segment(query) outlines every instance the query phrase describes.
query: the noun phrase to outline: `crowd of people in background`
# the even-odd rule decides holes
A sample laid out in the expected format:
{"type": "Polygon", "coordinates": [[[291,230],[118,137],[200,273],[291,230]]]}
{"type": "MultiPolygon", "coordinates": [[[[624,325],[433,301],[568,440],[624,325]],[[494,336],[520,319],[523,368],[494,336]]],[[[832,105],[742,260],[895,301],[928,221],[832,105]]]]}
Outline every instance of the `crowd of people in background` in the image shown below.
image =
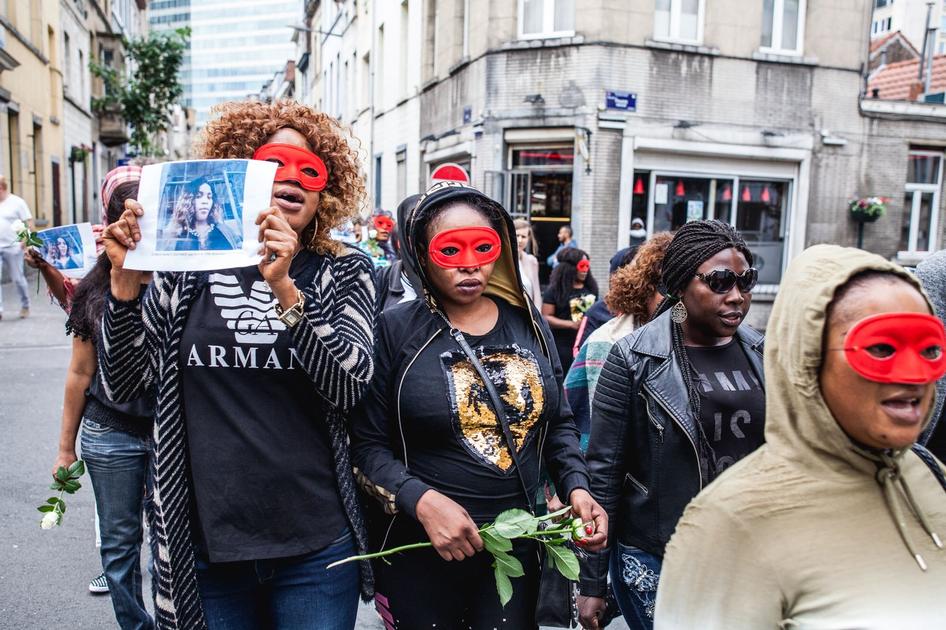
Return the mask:
{"type": "MultiPolygon", "coordinates": [[[[764,334],[746,323],[759,275],[752,250],[734,226],[718,220],[692,220],[673,232],[650,233],[638,217],[609,262],[607,288],[599,285],[570,225],[561,227],[554,252],[539,252],[530,224],[472,186],[444,181],[362,221],[357,212],[363,193],[356,157],[334,119],[297,103],[230,103],[205,127],[198,153],[205,158],[249,158],[263,146],[278,165],[271,206],[257,220],[263,259],[258,266],[203,273],[148,273],[123,269],[125,255],[140,240],[136,169],[117,169],[106,176],[99,264],[77,287],[38,257],[29,255],[66,311],[73,344],[56,466],[75,462],[77,439],[89,467],[101,523],[103,570],[121,628],[354,628],[358,598],[372,599],[386,628],[536,628],[542,570],[536,541],[517,539],[508,552],[522,568],[509,603],[499,605],[494,568],[478,529],[512,507],[537,513],[565,505],[587,526],[574,609],[583,628],[603,628],[616,613],[632,628],[879,627],[933,628],[939,624],[946,590],[946,482],[941,414],[946,370],[946,253],[935,254],[914,274],[871,253],[835,246],[814,246],[788,264],[764,334]],[[260,334],[250,319],[232,320],[226,313],[250,291],[267,296],[267,351],[291,371],[208,360],[210,345],[237,354],[243,334],[260,334]],[[319,157],[329,168],[328,182],[316,188],[278,156],[285,146],[319,157]],[[139,567],[143,510],[148,515],[155,619],[144,610],[139,567]],[[328,570],[328,564],[349,556],[427,541],[432,547],[328,570]],[[288,207],[277,193],[288,188],[306,200],[288,207]]],[[[27,217],[9,194],[0,178],[0,221],[27,217]]],[[[0,241],[4,259],[23,255],[10,239],[0,241]]]]}

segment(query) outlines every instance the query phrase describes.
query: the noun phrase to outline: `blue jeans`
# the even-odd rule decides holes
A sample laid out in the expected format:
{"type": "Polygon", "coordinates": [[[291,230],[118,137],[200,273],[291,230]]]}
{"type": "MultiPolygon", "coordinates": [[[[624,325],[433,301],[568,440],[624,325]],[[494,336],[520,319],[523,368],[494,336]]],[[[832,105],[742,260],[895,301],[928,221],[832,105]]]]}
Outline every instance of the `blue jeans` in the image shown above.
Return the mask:
{"type": "Polygon", "coordinates": [[[663,560],[634,547],[630,547],[615,543],[610,556],[610,573],[611,583],[618,605],[625,620],[631,630],[653,630],[654,614],[659,577],[663,560]]]}
{"type": "Polygon", "coordinates": [[[254,630],[260,628],[270,628],[278,630],[353,630],[356,621],[359,591],[359,570],[357,562],[327,570],[327,564],[357,554],[352,534],[347,531],[325,549],[300,556],[263,560],[220,563],[209,563],[198,556],[196,565],[201,599],[209,630],[254,630]]]}
{"type": "Polygon", "coordinates": [[[143,603],[140,557],[143,532],[142,523],[142,512],[146,499],[148,469],[151,451],[151,439],[123,432],[84,418],[81,436],[81,452],[91,479],[100,520],[102,565],[109,585],[109,592],[117,621],[122,630],[151,630],[154,624],[143,603]]]}

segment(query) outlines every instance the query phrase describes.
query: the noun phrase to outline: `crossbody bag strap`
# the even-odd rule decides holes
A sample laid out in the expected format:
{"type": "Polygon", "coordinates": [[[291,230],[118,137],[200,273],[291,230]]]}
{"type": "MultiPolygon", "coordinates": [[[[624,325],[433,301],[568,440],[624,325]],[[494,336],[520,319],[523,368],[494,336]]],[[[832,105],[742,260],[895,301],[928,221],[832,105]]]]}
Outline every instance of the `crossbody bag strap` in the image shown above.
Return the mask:
{"type": "Polygon", "coordinates": [[[495,387],[481,362],[469,344],[461,331],[451,326],[450,334],[463,351],[481,379],[488,394],[494,412],[501,426],[506,443],[530,511],[534,516],[535,507],[526,482],[523,473],[515,442],[505,412],[505,408],[495,387]]]}

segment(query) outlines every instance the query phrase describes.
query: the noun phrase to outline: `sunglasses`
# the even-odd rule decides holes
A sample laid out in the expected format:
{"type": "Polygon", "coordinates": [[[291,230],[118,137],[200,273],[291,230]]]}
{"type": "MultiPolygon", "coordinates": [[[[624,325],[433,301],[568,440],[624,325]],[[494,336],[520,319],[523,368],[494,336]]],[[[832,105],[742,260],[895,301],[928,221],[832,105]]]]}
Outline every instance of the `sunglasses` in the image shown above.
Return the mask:
{"type": "Polygon", "coordinates": [[[737,274],[733,271],[729,269],[719,269],[705,274],[697,272],[696,277],[704,282],[714,292],[720,294],[725,294],[732,290],[733,286],[738,286],[741,293],[749,293],[756,286],[758,279],[758,270],[754,268],[750,268],[741,274],[737,274]]]}

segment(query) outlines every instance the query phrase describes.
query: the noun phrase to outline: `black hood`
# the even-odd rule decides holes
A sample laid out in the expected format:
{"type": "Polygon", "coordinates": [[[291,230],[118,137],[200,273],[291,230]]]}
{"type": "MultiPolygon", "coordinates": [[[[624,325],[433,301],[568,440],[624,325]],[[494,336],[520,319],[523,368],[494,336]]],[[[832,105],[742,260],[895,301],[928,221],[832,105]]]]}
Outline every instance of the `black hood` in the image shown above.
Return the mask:
{"type": "Polygon", "coordinates": [[[404,251],[402,257],[407,265],[417,272],[426,304],[434,311],[439,311],[440,307],[433,293],[431,284],[418,258],[418,242],[425,237],[420,231],[427,226],[418,224],[415,220],[421,210],[435,204],[439,205],[453,198],[472,195],[480,197],[496,206],[500,213],[503,229],[498,230],[502,244],[502,251],[485,290],[486,294],[496,296],[515,306],[530,310],[530,302],[523,287],[517,258],[518,250],[515,230],[512,218],[505,209],[482,192],[461,183],[445,181],[437,183],[430,187],[410,209],[403,229],[404,243],[404,251]]]}
{"type": "Polygon", "coordinates": [[[406,276],[411,287],[419,291],[421,285],[421,281],[417,271],[413,260],[408,258],[404,252],[405,244],[405,235],[407,217],[421,198],[420,194],[414,194],[408,196],[398,204],[396,212],[396,221],[397,221],[395,233],[398,240],[398,254],[402,262],[402,270],[406,276]]]}

